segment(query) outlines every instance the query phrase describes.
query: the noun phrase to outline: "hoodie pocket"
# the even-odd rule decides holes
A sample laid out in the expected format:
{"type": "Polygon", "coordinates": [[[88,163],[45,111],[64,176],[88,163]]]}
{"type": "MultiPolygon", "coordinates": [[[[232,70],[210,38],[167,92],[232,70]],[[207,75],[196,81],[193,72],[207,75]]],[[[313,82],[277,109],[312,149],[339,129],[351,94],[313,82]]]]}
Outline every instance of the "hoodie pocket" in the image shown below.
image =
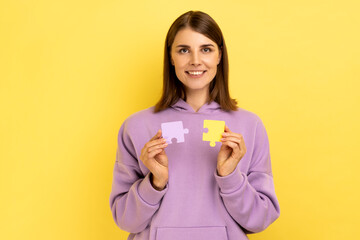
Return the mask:
{"type": "Polygon", "coordinates": [[[157,228],[156,235],[156,240],[228,240],[227,236],[226,227],[224,226],[213,226],[211,227],[161,227],[157,228]]]}

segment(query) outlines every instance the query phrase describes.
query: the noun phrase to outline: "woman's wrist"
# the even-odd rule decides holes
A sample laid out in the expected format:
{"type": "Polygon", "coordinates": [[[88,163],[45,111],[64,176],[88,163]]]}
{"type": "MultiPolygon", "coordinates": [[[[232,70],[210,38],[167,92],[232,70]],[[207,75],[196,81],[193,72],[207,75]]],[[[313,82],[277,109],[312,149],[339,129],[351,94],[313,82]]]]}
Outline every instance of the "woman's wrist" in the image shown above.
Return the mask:
{"type": "Polygon", "coordinates": [[[152,174],[150,176],[150,181],[154,189],[159,190],[157,191],[162,191],[165,187],[167,183],[167,181],[162,181],[158,179],[152,174]]]}
{"type": "Polygon", "coordinates": [[[221,177],[225,177],[229,175],[234,172],[235,169],[231,169],[221,170],[217,169],[217,175],[221,177]]]}

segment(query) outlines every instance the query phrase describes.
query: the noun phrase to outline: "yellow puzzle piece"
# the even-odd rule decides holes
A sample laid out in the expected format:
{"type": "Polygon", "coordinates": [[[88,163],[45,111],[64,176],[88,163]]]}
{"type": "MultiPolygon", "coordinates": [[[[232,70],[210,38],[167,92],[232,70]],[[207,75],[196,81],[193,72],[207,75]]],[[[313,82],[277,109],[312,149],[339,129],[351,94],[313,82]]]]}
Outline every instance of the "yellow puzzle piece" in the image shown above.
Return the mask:
{"type": "Polygon", "coordinates": [[[204,122],[203,127],[208,129],[208,132],[203,134],[202,140],[205,141],[210,141],[210,145],[211,147],[215,147],[216,146],[216,142],[220,142],[220,140],[222,137],[221,133],[222,134],[224,132],[225,128],[225,121],[211,120],[204,120],[204,122]]]}

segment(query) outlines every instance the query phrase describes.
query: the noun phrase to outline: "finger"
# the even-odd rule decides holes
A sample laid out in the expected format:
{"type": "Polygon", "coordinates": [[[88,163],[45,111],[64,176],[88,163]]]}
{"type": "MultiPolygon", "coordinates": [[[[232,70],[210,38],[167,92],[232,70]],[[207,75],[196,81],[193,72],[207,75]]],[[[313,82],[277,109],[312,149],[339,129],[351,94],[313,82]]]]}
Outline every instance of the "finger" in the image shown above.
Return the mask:
{"type": "Polygon", "coordinates": [[[225,130],[223,134],[227,135],[232,133],[232,132],[226,124],[225,126],[225,130]]]}
{"type": "Polygon", "coordinates": [[[222,144],[229,147],[233,149],[233,151],[237,151],[236,152],[240,151],[240,147],[239,144],[236,143],[232,141],[225,141],[223,142],[222,143],[222,144]]]}
{"type": "Polygon", "coordinates": [[[225,132],[231,132],[227,125],[225,125],[225,132]]]}
{"type": "Polygon", "coordinates": [[[149,140],[151,141],[157,139],[159,139],[161,137],[162,133],[161,129],[159,129],[157,133],[156,132],[155,136],[154,136],[149,140]]]}
{"type": "Polygon", "coordinates": [[[241,134],[233,133],[231,136],[225,137],[224,136],[225,140],[229,138],[231,138],[231,140],[236,141],[239,145],[242,152],[243,150],[245,154],[246,150],[246,147],[244,139],[242,135],[241,134]],[[234,140],[237,139],[239,140],[234,140]]]}
{"type": "Polygon", "coordinates": [[[154,146],[159,145],[161,145],[165,143],[166,141],[166,139],[162,138],[154,140],[148,142],[145,144],[145,148],[147,148],[147,149],[154,146]]]}
{"type": "Polygon", "coordinates": [[[232,149],[232,153],[231,156],[232,157],[237,160],[241,159],[244,154],[242,150],[240,149],[239,145],[233,142],[229,141],[225,142],[222,143],[226,146],[227,146],[232,149]]]}
{"type": "Polygon", "coordinates": [[[226,132],[222,133],[222,136],[227,137],[229,136],[234,137],[240,139],[244,140],[243,139],[243,136],[240,134],[229,131],[230,132],[226,132]]]}
{"type": "Polygon", "coordinates": [[[221,140],[222,142],[227,141],[231,141],[237,143],[240,147],[241,145],[242,140],[238,138],[230,136],[226,137],[221,138],[221,140]]]}
{"type": "Polygon", "coordinates": [[[246,142],[242,141],[240,143],[240,148],[243,154],[245,154],[247,150],[246,147],[245,143],[246,142]]]}
{"type": "Polygon", "coordinates": [[[151,159],[155,157],[155,156],[163,151],[163,149],[158,149],[154,150],[152,152],[148,153],[148,159],[151,159]]]}
{"type": "Polygon", "coordinates": [[[168,146],[168,143],[164,142],[166,143],[161,142],[163,143],[159,144],[158,144],[148,148],[148,152],[155,151],[153,150],[159,149],[163,149],[168,146]]]}

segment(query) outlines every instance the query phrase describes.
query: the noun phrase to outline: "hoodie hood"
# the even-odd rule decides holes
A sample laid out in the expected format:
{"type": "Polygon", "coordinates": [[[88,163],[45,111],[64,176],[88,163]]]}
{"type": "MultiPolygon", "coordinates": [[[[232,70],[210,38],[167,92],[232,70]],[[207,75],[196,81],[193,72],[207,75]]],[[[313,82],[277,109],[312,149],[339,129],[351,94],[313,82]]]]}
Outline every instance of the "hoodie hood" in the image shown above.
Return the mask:
{"type": "Polygon", "coordinates": [[[200,108],[197,112],[185,101],[183,99],[179,98],[179,100],[174,104],[170,107],[178,111],[184,112],[195,113],[212,113],[217,112],[221,110],[221,107],[217,102],[213,101],[208,104],[209,103],[206,103],[202,106],[200,108]]]}

